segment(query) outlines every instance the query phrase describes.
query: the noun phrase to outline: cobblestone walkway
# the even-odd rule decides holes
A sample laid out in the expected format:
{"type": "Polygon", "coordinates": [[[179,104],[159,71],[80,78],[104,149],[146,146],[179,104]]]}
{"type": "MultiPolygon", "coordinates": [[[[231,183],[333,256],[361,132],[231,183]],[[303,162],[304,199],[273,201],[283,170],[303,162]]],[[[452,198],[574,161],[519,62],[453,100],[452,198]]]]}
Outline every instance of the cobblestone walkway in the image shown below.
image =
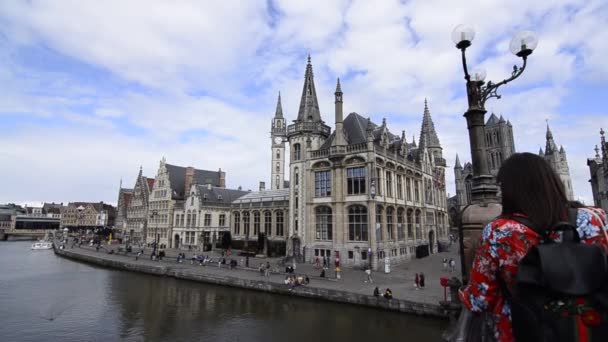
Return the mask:
{"type": "MultiPolygon", "coordinates": [[[[308,286],[346,291],[369,295],[373,293],[374,287],[378,286],[382,294],[387,287],[391,289],[395,298],[420,303],[436,304],[443,299],[444,291],[440,284],[440,277],[460,277],[460,264],[457,253],[457,244],[452,244],[451,251],[434,254],[422,259],[415,259],[397,266],[391,266],[391,273],[372,272],[373,283],[364,282],[367,278],[364,271],[347,268],[341,268],[341,280],[336,279],[333,265],[326,273],[326,278],[318,278],[321,270],[310,264],[297,263],[295,274],[309,275],[311,281],[308,286]],[[443,258],[454,258],[458,269],[453,273],[443,270],[442,262],[443,258]],[[415,289],[414,284],[415,273],[425,273],[425,289],[415,289]]],[[[190,260],[186,260],[182,263],[176,263],[177,250],[165,250],[167,255],[162,262],[150,260],[151,248],[146,248],[145,255],[139,257],[137,262],[181,269],[198,273],[207,273],[237,277],[245,279],[256,279],[282,284],[285,278],[284,268],[280,269],[280,273],[274,273],[268,278],[263,277],[257,268],[260,263],[269,261],[274,269],[278,269],[279,258],[250,258],[249,262],[250,268],[241,267],[241,256],[231,256],[239,262],[237,269],[230,270],[227,264],[218,269],[217,263],[201,266],[197,264],[191,265],[190,260]]],[[[136,257],[113,254],[108,254],[106,249],[118,249],[118,245],[104,246],[98,253],[93,247],[79,247],[69,248],[70,251],[98,256],[102,255],[107,258],[116,260],[127,259],[133,261],[136,257]]],[[[219,255],[208,251],[205,255],[217,260],[219,255]]],[[[178,251],[185,253],[188,259],[194,253],[186,251],[178,251]]]]}

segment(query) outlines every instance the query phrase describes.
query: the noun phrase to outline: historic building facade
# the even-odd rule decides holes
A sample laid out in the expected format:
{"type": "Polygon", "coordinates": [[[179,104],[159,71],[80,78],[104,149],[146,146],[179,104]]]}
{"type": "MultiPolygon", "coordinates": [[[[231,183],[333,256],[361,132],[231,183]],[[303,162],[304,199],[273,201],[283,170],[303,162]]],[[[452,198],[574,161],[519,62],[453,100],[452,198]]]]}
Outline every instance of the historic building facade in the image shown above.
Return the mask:
{"type": "Polygon", "coordinates": [[[131,243],[141,243],[145,242],[147,232],[149,211],[148,210],[150,194],[155,182],[154,178],[144,177],[141,166],[131,195],[131,196],[126,195],[126,224],[123,224],[123,238],[128,238],[131,243]]]}
{"type": "Polygon", "coordinates": [[[128,237],[129,239],[133,238],[129,234],[127,227],[127,219],[128,207],[130,203],[131,199],[133,195],[133,189],[125,188],[122,187],[122,178],[119,187],[119,191],[116,210],[116,214],[115,227],[117,232],[120,232],[120,238],[124,238],[128,237]]]}
{"type": "Polygon", "coordinates": [[[198,184],[203,185],[210,184],[217,187],[225,188],[225,173],[220,170],[216,171],[201,170],[190,167],[184,167],[167,164],[164,156],[160,163],[153,187],[151,190],[148,202],[148,220],[146,236],[146,244],[151,245],[158,242],[159,247],[173,247],[174,238],[172,233],[174,218],[174,206],[177,201],[183,201],[188,196],[188,192],[193,184],[198,184]]]}
{"type": "Polygon", "coordinates": [[[574,200],[573,189],[565,150],[563,146],[558,149],[548,124],[547,123],[546,138],[546,145],[544,153],[541,147],[539,151],[539,155],[545,158],[545,159],[551,166],[558,175],[563,183],[566,194],[569,200],[574,200]]]}
{"type": "Polygon", "coordinates": [[[214,246],[217,242],[222,240],[223,234],[230,231],[231,204],[235,199],[248,193],[245,191],[221,188],[209,184],[203,185],[193,184],[191,187],[185,200],[176,202],[174,207],[173,224],[173,248],[196,248],[200,250],[214,246]]]}
{"type": "Polygon", "coordinates": [[[589,168],[591,178],[589,180],[591,185],[594,203],[594,206],[603,208],[604,210],[608,211],[608,144],[605,138],[605,133],[602,128],[600,131],[600,149],[596,144],[595,149],[595,157],[587,159],[587,164],[589,168]]]}
{"type": "Polygon", "coordinates": [[[61,208],[61,227],[76,229],[90,229],[110,227],[114,226],[115,214],[116,209],[111,205],[100,202],[93,203],[83,202],[72,202],[61,208]]]}
{"type": "Polygon", "coordinates": [[[444,167],[445,161],[426,101],[419,143],[407,142],[404,131],[400,137],[390,132],[385,121],[378,125],[354,112],[343,118],[343,93],[338,79],[335,95],[335,127],[334,131],[322,120],[316,93],[310,56],[305,71],[303,90],[297,117],[294,123],[285,127],[280,97],[272,124],[271,192],[262,191],[246,195],[233,202],[233,234],[236,239],[256,234],[267,223],[269,228],[281,221],[281,239],[285,241],[287,255],[310,262],[317,256],[326,255],[340,258],[343,264],[375,267],[386,259],[398,262],[437,251],[438,241],[448,239],[444,167]],[[290,160],[287,168],[282,167],[284,152],[281,148],[285,142],[289,150],[290,160]],[[285,176],[283,170],[289,171],[289,188],[276,190],[285,176]]]}
{"type": "Polygon", "coordinates": [[[289,203],[289,188],[266,190],[262,184],[259,191],[249,192],[233,201],[231,211],[231,224],[232,244],[234,248],[249,250],[260,251],[267,255],[276,256],[286,256],[286,243],[288,231],[289,203]]]}

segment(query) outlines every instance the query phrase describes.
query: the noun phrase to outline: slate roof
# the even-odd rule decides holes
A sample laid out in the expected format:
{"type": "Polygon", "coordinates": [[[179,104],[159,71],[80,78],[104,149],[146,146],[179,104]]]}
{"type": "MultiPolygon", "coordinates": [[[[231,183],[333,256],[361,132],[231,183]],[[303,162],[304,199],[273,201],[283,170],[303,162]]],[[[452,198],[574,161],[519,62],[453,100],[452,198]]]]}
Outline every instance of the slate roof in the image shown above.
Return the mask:
{"type": "Polygon", "coordinates": [[[231,202],[244,195],[248,194],[248,192],[240,190],[229,189],[217,187],[211,187],[211,189],[205,185],[197,185],[197,190],[198,194],[202,201],[209,204],[220,205],[224,205],[229,206],[231,202]]]}
{"type": "Polygon", "coordinates": [[[155,179],[153,178],[148,177],[144,177],[146,180],[148,185],[148,189],[151,190],[153,189],[153,186],[155,182],[155,179]]]}
{"type": "Polygon", "coordinates": [[[306,68],[305,75],[305,79],[303,87],[299,109],[298,114],[297,121],[308,121],[317,122],[322,121],[321,119],[318,101],[317,98],[311,61],[310,56],[308,56],[308,62],[306,68]]]}
{"type": "Polygon", "coordinates": [[[493,113],[492,112],[486,123],[486,125],[494,125],[499,123],[500,121],[498,117],[493,113]]]}
{"type": "MultiPolygon", "coordinates": [[[[173,197],[180,198],[184,198],[185,192],[185,185],[186,167],[177,166],[169,164],[164,164],[169,174],[169,178],[172,190],[173,190],[173,197]]],[[[217,171],[194,169],[194,173],[193,184],[210,184],[214,186],[220,186],[220,173],[217,171]]]]}
{"type": "Polygon", "coordinates": [[[252,202],[261,202],[284,201],[289,201],[289,189],[276,189],[274,190],[266,190],[262,191],[248,192],[244,195],[233,201],[233,204],[247,203],[252,202]]]}

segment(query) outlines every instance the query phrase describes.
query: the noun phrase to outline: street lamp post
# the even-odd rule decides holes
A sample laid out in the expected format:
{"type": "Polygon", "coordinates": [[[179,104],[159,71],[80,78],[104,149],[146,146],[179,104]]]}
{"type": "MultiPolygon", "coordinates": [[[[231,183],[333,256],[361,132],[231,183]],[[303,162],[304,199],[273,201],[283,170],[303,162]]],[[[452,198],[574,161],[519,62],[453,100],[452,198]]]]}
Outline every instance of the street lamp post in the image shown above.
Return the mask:
{"type": "Polygon", "coordinates": [[[486,156],[485,131],[485,102],[492,97],[500,99],[501,95],[497,93],[498,88],[512,81],[520,76],[527,66],[527,58],[537,46],[538,41],[534,33],[527,31],[517,34],[510,43],[510,51],[523,60],[522,67],[514,66],[510,77],[496,83],[491,81],[485,82],[486,72],[480,68],[470,73],[466,62],[466,51],[475,36],[475,31],[467,25],[458,25],[452,33],[452,39],[456,46],[461,52],[464,75],[466,82],[468,108],[464,115],[466,119],[469,135],[473,173],[471,196],[471,204],[463,209],[461,224],[459,228],[460,238],[460,252],[463,281],[467,282],[469,268],[483,227],[501,212],[501,206],[498,200],[498,188],[490,172],[486,156]]]}
{"type": "MultiPolygon", "coordinates": [[[[156,255],[157,248],[159,243],[158,226],[157,222],[156,224],[155,222],[155,228],[154,232],[155,232],[153,251],[153,255],[156,255]]],[[[158,212],[155,208],[151,213],[150,216],[151,220],[158,216],[158,212]]]]}

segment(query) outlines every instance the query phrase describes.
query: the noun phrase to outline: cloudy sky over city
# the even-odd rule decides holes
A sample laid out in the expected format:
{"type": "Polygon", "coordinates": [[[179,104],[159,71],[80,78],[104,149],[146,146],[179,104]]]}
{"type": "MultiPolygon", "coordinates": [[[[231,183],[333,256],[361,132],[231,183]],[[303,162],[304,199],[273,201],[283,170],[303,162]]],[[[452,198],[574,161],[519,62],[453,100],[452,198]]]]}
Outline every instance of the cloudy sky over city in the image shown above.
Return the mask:
{"type": "Polygon", "coordinates": [[[341,78],[345,112],[356,112],[378,123],[386,117],[389,130],[398,135],[404,129],[409,140],[418,136],[426,97],[448,164],[448,192],[454,194],[453,167],[457,152],[462,162],[471,160],[464,114],[466,107],[460,55],[450,38],[453,27],[463,22],[472,25],[478,32],[468,52],[472,68],[483,67],[490,80],[503,80],[520,60],[509,52],[510,38],[520,30],[534,30],[540,41],[521,78],[501,89],[502,99],[487,101],[487,109],[512,121],[517,152],[544,149],[547,118],[557,143],[566,149],[576,198],[592,203],[586,159],[594,156],[600,127],[608,128],[606,97],[608,93],[608,3],[604,1],[446,1],[424,0],[400,1],[221,1],[5,1],[0,4],[0,175],[0,202],[74,201],[78,200],[116,202],[119,183],[131,188],[141,165],[145,175],[154,176],[163,155],[172,164],[227,171],[227,186],[256,190],[258,181],[270,181],[270,124],[279,90],[282,94],[283,110],[288,121],[296,118],[307,55],[311,55],[322,118],[333,127],[333,93],[337,76],[341,78]]]}

